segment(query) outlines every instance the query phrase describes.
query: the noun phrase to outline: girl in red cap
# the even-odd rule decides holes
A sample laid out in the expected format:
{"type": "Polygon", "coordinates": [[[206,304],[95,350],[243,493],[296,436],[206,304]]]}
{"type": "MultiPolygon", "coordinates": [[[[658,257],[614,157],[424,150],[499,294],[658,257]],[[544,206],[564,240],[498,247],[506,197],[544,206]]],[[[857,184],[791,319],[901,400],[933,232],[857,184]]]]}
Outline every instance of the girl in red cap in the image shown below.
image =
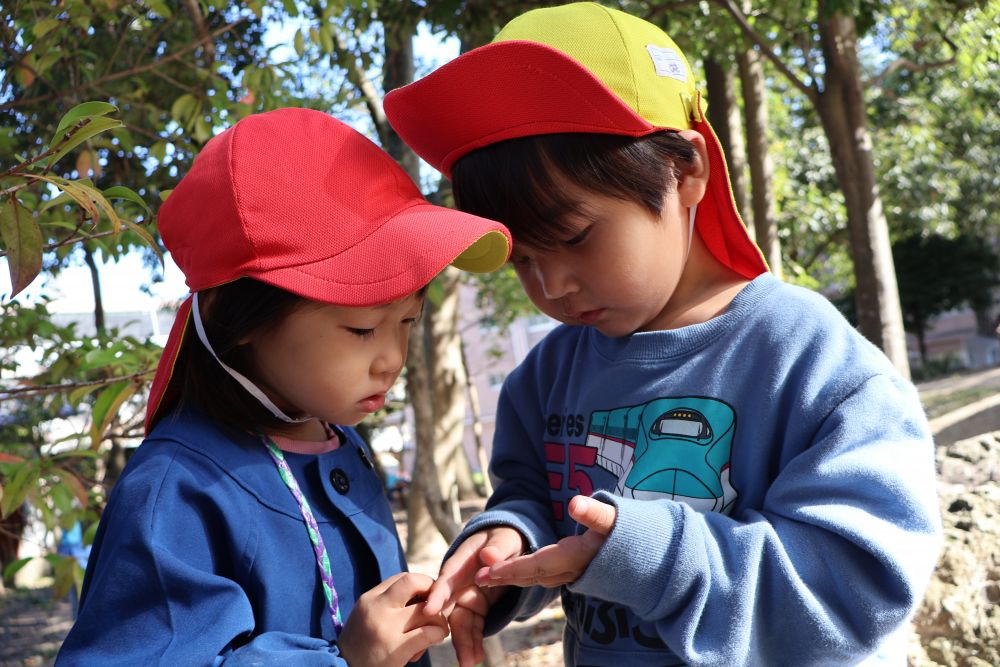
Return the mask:
{"type": "Polygon", "coordinates": [[[736,211],[720,145],[706,119],[693,72],[677,45],[655,25],[593,2],[528,11],[505,26],[492,43],[464,54],[421,80],[387,94],[384,110],[395,129],[426,161],[450,176],[459,208],[508,223],[515,241],[513,264],[529,298],[542,312],[561,322],[506,379],[499,399],[490,468],[495,490],[485,512],[471,520],[448,555],[424,609],[431,615],[456,602],[448,623],[462,667],[480,660],[482,636],[536,612],[559,594],[566,617],[563,647],[566,665],[726,665],[901,665],[906,659],[907,624],[928,582],[940,541],[932,440],[914,387],[820,295],[778,280],[769,271],[736,211]]]}
{"type": "Polygon", "coordinates": [[[181,307],[154,380],[147,415],[147,435],[113,489],[93,545],[76,622],[56,659],[59,665],[221,664],[402,665],[448,635],[444,618],[423,614],[420,600],[433,581],[407,571],[393,519],[367,445],[351,427],[380,408],[404,364],[410,327],[420,313],[425,285],[448,264],[474,271],[493,271],[507,259],[510,236],[501,224],[428,204],[394,161],[360,134],[324,113],[299,109],[284,109],[245,118],[209,142],[159,211],[159,230],[193,294],[181,307]]]}

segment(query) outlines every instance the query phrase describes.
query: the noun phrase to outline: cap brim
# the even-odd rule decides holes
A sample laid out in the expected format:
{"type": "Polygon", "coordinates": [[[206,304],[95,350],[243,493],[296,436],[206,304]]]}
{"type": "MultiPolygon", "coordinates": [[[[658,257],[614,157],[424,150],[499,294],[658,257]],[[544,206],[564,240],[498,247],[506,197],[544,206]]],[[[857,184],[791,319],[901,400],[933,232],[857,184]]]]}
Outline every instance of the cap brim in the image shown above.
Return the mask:
{"type": "Polygon", "coordinates": [[[248,276],[314,300],[355,307],[385,304],[407,296],[425,285],[450,264],[467,271],[488,272],[500,268],[509,257],[511,242],[508,230],[500,223],[421,201],[395,214],[366,238],[339,254],[314,262],[257,273],[249,272],[248,276]],[[364,282],[358,281],[361,275],[366,277],[364,282]]]}
{"type": "Polygon", "coordinates": [[[569,132],[588,133],[612,133],[640,137],[658,129],[625,104],[599,79],[576,61],[555,48],[537,42],[513,40],[494,43],[469,51],[418,81],[388,93],[384,101],[384,108],[390,123],[408,145],[435,168],[449,177],[454,162],[472,150],[507,139],[532,135],[569,132]]]}

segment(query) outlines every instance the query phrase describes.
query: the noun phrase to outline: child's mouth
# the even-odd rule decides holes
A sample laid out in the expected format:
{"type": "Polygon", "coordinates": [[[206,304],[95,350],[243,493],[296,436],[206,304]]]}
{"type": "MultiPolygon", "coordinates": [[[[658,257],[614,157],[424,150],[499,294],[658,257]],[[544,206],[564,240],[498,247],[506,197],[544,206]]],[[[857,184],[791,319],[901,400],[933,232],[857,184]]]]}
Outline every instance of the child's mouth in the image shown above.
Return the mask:
{"type": "Polygon", "coordinates": [[[384,406],[385,400],[384,394],[375,394],[359,401],[359,406],[366,412],[374,412],[380,409],[384,406]]]}
{"type": "Polygon", "coordinates": [[[606,309],[603,308],[580,312],[576,317],[577,319],[586,324],[591,324],[599,319],[604,313],[606,309]]]}

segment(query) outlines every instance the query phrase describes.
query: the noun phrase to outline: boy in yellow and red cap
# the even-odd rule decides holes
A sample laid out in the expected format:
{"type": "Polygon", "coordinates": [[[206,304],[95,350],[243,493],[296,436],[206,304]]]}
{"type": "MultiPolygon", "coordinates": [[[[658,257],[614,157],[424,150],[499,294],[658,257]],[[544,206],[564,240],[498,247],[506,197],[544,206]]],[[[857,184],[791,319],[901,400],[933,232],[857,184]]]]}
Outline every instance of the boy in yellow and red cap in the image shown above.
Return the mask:
{"type": "Polygon", "coordinates": [[[485,512],[471,521],[450,551],[424,608],[430,614],[455,601],[449,622],[462,667],[481,657],[481,636],[545,606],[559,586],[566,615],[564,650],[567,665],[796,665],[903,664],[906,653],[906,621],[920,600],[936,557],[940,538],[931,437],[914,388],[819,295],[781,282],[770,273],[735,209],[725,163],[685,57],[669,37],[645,21],[591,2],[531,11],[510,22],[491,44],[465,54],[418,82],[388,94],[385,105],[390,122],[419,155],[451,178],[459,208],[507,223],[514,239],[512,262],[529,297],[541,311],[562,322],[506,380],[500,399],[490,468],[497,485],[485,512]]]}

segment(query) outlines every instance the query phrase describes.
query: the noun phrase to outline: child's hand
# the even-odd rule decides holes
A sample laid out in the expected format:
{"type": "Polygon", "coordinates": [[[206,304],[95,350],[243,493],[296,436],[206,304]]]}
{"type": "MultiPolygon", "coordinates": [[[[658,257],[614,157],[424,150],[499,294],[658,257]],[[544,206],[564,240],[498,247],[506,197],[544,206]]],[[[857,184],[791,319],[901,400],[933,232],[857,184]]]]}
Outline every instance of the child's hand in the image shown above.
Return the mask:
{"type": "Polygon", "coordinates": [[[476,583],[481,586],[493,586],[514,585],[523,587],[537,585],[550,588],[573,582],[581,576],[602,546],[616,519],[615,506],[579,494],[571,500],[568,508],[570,516],[576,521],[588,528],[583,534],[564,538],[555,544],[544,547],[532,554],[498,562],[479,571],[476,577],[476,583]]]}
{"type": "Polygon", "coordinates": [[[424,606],[424,613],[431,616],[437,615],[456,601],[455,596],[474,585],[477,571],[521,554],[525,551],[524,539],[518,530],[505,526],[496,526],[475,533],[464,541],[444,564],[437,579],[427,595],[427,600],[424,606]]]}
{"type": "Polygon", "coordinates": [[[341,655],[353,667],[395,667],[419,658],[429,646],[443,641],[448,635],[447,620],[441,615],[426,615],[423,602],[410,603],[417,597],[426,595],[433,583],[431,578],[421,574],[403,572],[387,579],[359,597],[345,624],[339,641],[341,655]]]}
{"type": "Polygon", "coordinates": [[[505,591],[506,587],[483,589],[477,586],[470,586],[455,593],[455,606],[447,618],[452,634],[452,643],[460,667],[471,667],[483,662],[485,658],[483,635],[487,611],[505,591]]]}

